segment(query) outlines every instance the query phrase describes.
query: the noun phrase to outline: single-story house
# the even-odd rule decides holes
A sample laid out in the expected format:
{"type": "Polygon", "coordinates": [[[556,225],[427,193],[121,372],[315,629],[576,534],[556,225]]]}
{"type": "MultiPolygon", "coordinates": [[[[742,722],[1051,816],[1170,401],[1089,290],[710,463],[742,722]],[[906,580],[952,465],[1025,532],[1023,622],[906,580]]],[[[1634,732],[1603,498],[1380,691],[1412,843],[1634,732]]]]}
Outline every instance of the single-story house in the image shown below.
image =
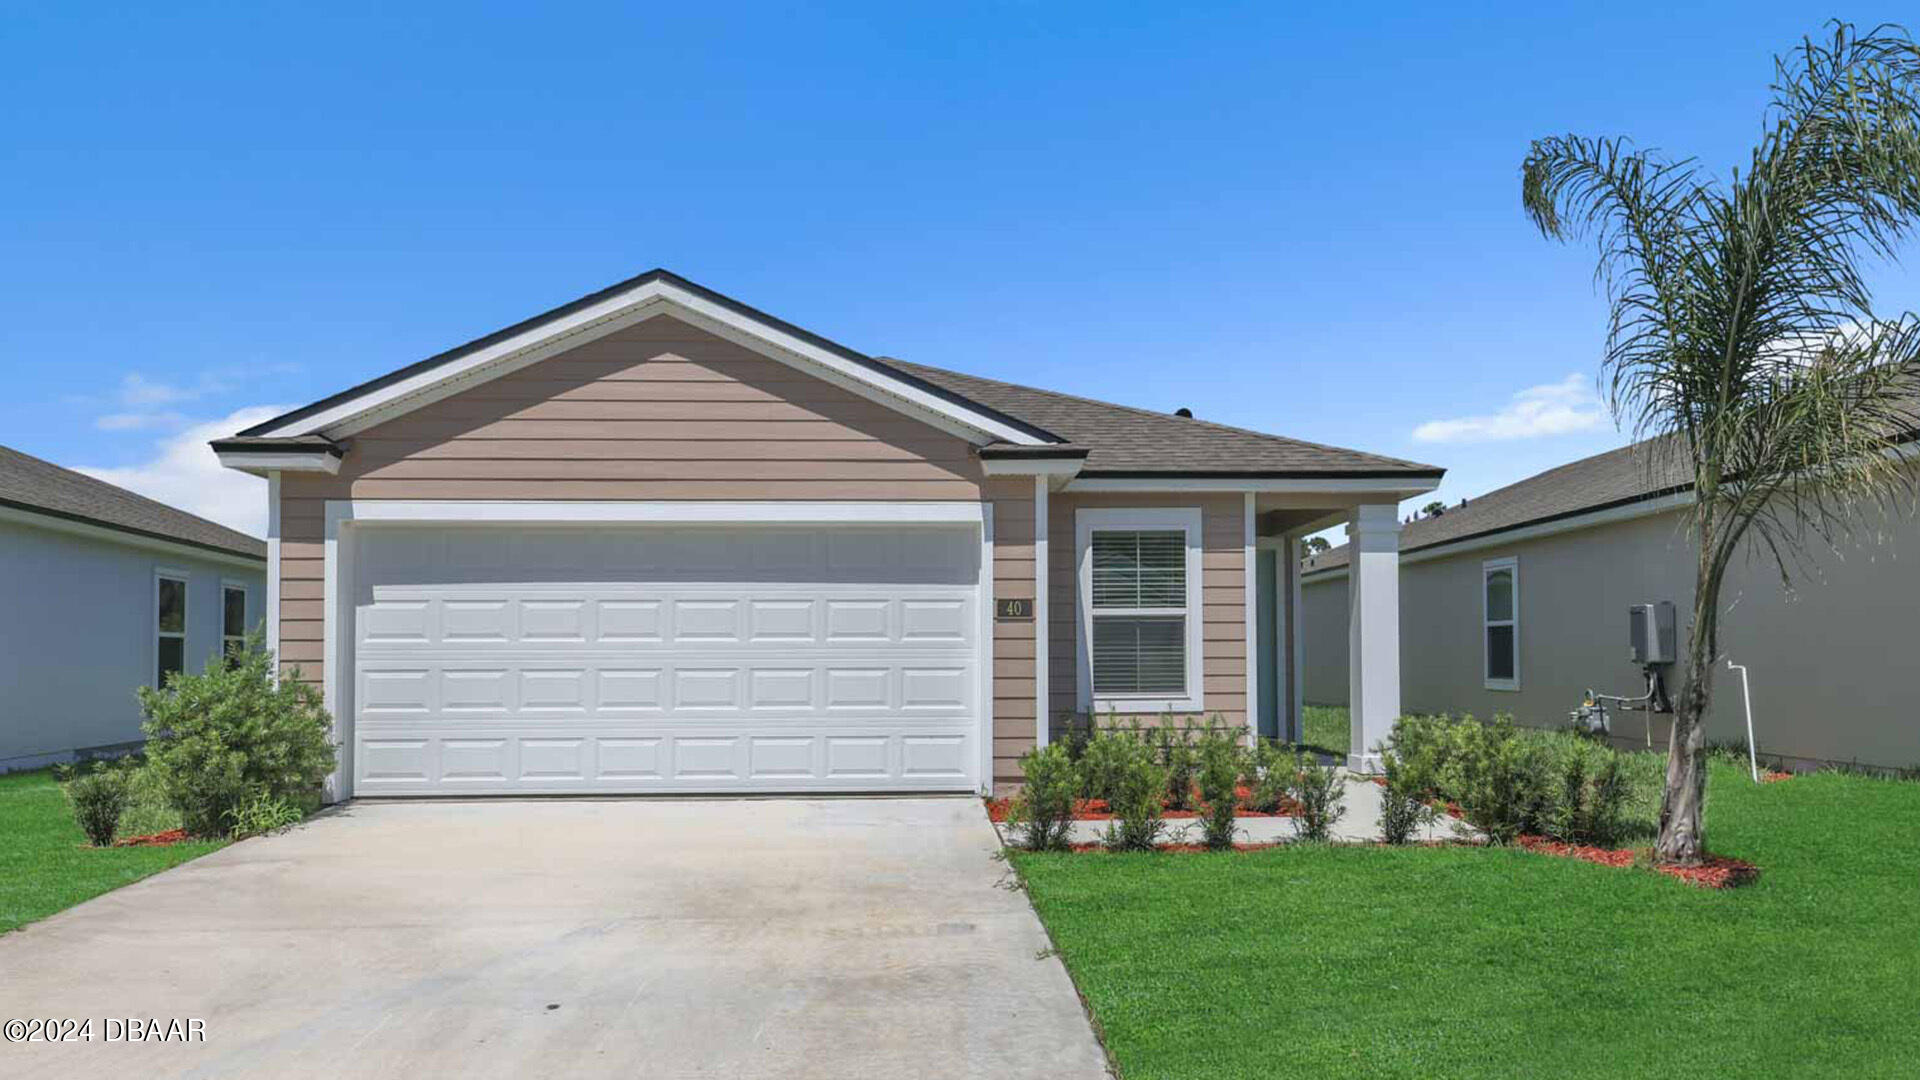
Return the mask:
{"type": "MultiPolygon", "coordinates": [[[[1668,601],[1675,605],[1678,655],[1684,658],[1696,561],[1685,521],[1692,490],[1683,466],[1635,445],[1575,461],[1405,525],[1401,538],[1402,688],[1407,711],[1511,715],[1518,724],[1564,726],[1588,689],[1629,697],[1645,692],[1642,670],[1629,660],[1629,604],[1668,601]]],[[[1757,748],[1803,767],[1834,762],[1899,767],[1920,763],[1920,699],[1907,679],[1920,600],[1920,523],[1900,514],[1875,523],[1885,540],[1815,557],[1790,593],[1763,552],[1730,568],[1720,632],[1723,659],[1748,667],[1757,748]]],[[[1307,560],[1303,574],[1304,698],[1319,705],[1347,702],[1349,553],[1338,548],[1307,560]]],[[[1741,675],[1722,666],[1718,672],[1709,735],[1720,742],[1746,740],[1741,675]]],[[[1611,731],[1623,745],[1664,746],[1671,715],[1614,710],[1611,731]]],[[[1675,695],[1684,673],[1677,664],[1666,679],[1675,695]]]]}
{"type": "Polygon", "coordinates": [[[136,687],[157,685],[169,672],[198,669],[264,619],[266,551],[263,541],[40,459],[0,446],[0,583],[4,584],[5,608],[0,613],[0,773],[130,750],[143,741],[136,687]]]}
{"type": "Polygon", "coordinates": [[[674,275],[656,269],[213,443],[223,463],[268,478],[271,645],[322,686],[344,751],[330,797],[595,792],[983,791],[1018,779],[1018,759],[1070,712],[1213,716],[1276,734],[1297,725],[1293,600],[1299,536],[1347,519],[1366,549],[1358,709],[1389,724],[1399,708],[1395,579],[1397,502],[1437,486],[1438,468],[862,354],[674,275]]]}

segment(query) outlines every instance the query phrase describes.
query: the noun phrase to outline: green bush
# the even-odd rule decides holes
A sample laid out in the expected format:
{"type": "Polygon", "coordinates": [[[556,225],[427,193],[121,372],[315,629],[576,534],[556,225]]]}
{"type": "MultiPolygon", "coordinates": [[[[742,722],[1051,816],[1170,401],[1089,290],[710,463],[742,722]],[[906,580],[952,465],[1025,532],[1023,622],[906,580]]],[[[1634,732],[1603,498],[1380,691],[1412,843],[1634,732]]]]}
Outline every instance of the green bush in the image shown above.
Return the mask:
{"type": "Polygon", "coordinates": [[[318,691],[293,675],[280,675],[256,632],[232,655],[212,658],[202,673],[173,675],[163,691],[144,687],[137,692],[144,711],[148,761],[181,818],[181,827],[196,837],[227,836],[236,814],[263,797],[297,807],[312,805],[322,781],[336,766],[336,750],[329,738],[331,723],[318,691]]]}
{"type": "Polygon", "coordinates": [[[1183,811],[1192,809],[1194,788],[1199,763],[1197,754],[1191,740],[1190,727],[1180,730],[1169,724],[1158,727],[1156,732],[1162,761],[1168,774],[1167,803],[1170,808],[1183,811]]]}
{"type": "Polygon", "coordinates": [[[1087,742],[1078,760],[1081,779],[1081,795],[1085,798],[1113,801],[1121,774],[1144,748],[1137,736],[1112,729],[1104,729],[1095,733],[1087,742]]]}
{"type": "Polygon", "coordinates": [[[1075,804],[1081,784],[1079,772],[1064,746],[1055,743],[1029,751],[1020,761],[1024,785],[1009,804],[1008,822],[1017,832],[1019,845],[1033,851],[1061,850],[1067,848],[1075,804]]]}
{"type": "Polygon", "coordinates": [[[1404,845],[1417,837],[1421,829],[1436,819],[1438,813],[1427,803],[1428,791],[1417,783],[1399,757],[1390,747],[1382,747],[1380,757],[1386,782],[1382,791],[1382,809],[1380,821],[1383,842],[1390,845],[1404,845]]]}
{"type": "Polygon", "coordinates": [[[76,822],[90,843],[96,847],[106,847],[112,843],[132,794],[132,779],[129,767],[122,764],[99,764],[74,776],[63,785],[76,822]]]}
{"type": "Polygon", "coordinates": [[[1243,769],[1242,752],[1236,735],[1229,730],[1212,728],[1200,737],[1196,752],[1201,803],[1199,820],[1205,846],[1212,850],[1225,850],[1232,846],[1235,834],[1236,791],[1243,769]]]}
{"type": "Polygon", "coordinates": [[[1292,775],[1293,751],[1285,744],[1274,740],[1259,739],[1249,755],[1247,783],[1250,793],[1251,808],[1262,813],[1277,813],[1289,789],[1292,775]]]}
{"type": "Polygon", "coordinates": [[[1645,796],[1655,763],[1653,755],[1626,755],[1597,740],[1583,736],[1516,728],[1506,716],[1485,724],[1471,717],[1402,717],[1383,751],[1383,758],[1394,760],[1400,792],[1409,797],[1448,800],[1458,805],[1465,820],[1495,843],[1508,843],[1521,834],[1546,835],[1566,842],[1613,846],[1633,833],[1636,802],[1645,796]]]}
{"type": "Polygon", "coordinates": [[[1322,764],[1317,754],[1305,751],[1297,753],[1289,771],[1288,795],[1298,804],[1298,814],[1293,820],[1294,827],[1301,840],[1324,841],[1331,839],[1333,825],[1345,814],[1345,782],[1335,767],[1322,764]]]}
{"type": "Polygon", "coordinates": [[[1115,816],[1105,832],[1104,841],[1109,849],[1121,851],[1151,851],[1160,841],[1164,828],[1164,799],[1167,785],[1166,770],[1156,762],[1151,748],[1140,739],[1126,738],[1126,759],[1118,765],[1108,806],[1115,816]]]}

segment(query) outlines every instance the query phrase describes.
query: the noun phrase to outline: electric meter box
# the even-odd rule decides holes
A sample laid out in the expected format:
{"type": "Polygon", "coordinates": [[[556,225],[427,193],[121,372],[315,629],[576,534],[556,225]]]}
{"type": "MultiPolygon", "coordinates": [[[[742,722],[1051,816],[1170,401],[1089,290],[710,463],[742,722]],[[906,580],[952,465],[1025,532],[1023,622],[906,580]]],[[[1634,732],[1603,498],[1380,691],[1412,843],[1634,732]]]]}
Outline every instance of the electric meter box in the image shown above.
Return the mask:
{"type": "Polygon", "coordinates": [[[1674,604],[1665,600],[1657,602],[1629,605],[1629,658],[1634,663],[1644,665],[1676,663],[1676,619],[1674,604]]]}

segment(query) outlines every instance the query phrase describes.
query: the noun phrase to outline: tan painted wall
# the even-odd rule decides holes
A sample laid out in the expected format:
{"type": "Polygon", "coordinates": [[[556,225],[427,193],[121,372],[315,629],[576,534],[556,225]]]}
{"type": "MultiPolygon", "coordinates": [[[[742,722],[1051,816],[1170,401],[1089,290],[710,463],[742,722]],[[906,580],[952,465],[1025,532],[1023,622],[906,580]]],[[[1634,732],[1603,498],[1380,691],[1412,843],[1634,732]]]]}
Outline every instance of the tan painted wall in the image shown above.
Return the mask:
{"type": "Polygon", "coordinates": [[[1203,672],[1205,716],[1217,715],[1235,726],[1247,722],[1246,677],[1245,572],[1242,494],[1108,495],[1055,493],[1049,502],[1049,682],[1053,721],[1077,709],[1077,565],[1075,512],[1081,508],[1126,507],[1198,507],[1202,510],[1203,672]]]}
{"type": "MultiPolygon", "coordinates": [[[[1403,700],[1408,712],[1512,713],[1518,722],[1546,726],[1562,724],[1587,687],[1618,693],[1638,692],[1638,670],[1626,660],[1626,606],[1631,602],[1667,599],[1677,604],[1683,636],[1691,607],[1693,558],[1680,514],[1671,513],[1403,566],[1401,576],[1403,700]],[[1520,560],[1520,686],[1517,693],[1488,692],[1480,683],[1479,584],[1482,561],[1510,555],[1520,560]]],[[[1892,767],[1920,762],[1920,693],[1907,678],[1915,651],[1914,619],[1920,600],[1920,523],[1903,519],[1888,526],[1889,542],[1816,559],[1789,596],[1770,563],[1737,563],[1729,572],[1720,640],[1724,655],[1752,669],[1756,739],[1762,751],[1808,761],[1853,761],[1892,767]]],[[[1345,649],[1344,582],[1305,582],[1309,700],[1331,693],[1332,673],[1314,660],[1345,649]]],[[[1716,703],[1708,725],[1713,739],[1744,738],[1738,676],[1721,667],[1715,674],[1716,703]]],[[[1644,746],[1645,715],[1617,717],[1614,730],[1627,741],[1644,746]]],[[[1668,720],[1656,717],[1655,743],[1660,745],[1668,720]]],[[[1346,700],[1343,669],[1337,698],[1346,700]]]]}
{"type": "MultiPolygon", "coordinates": [[[[996,524],[995,594],[1033,596],[1032,485],[1028,478],[986,481],[966,441],[669,317],[657,317],[356,435],[338,476],[286,474],[282,484],[282,660],[321,680],[324,502],[329,499],[649,499],[990,500],[996,524]]],[[[1033,640],[1032,625],[1005,624],[995,627],[995,776],[1018,776],[1014,761],[1033,743],[1033,640]]]]}

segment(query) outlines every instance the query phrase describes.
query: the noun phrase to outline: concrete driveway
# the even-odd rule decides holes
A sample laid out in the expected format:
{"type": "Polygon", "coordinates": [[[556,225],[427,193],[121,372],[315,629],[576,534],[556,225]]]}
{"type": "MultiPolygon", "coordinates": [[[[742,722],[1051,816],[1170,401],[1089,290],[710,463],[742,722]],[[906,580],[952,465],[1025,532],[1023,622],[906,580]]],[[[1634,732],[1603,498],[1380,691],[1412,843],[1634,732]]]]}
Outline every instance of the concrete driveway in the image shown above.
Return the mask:
{"type": "Polygon", "coordinates": [[[0,1045],[0,1075],[22,1076],[686,1077],[1099,1078],[1104,1059],[1070,983],[1022,893],[1005,889],[993,833],[975,799],[502,801],[356,803],[276,837],[250,840],[0,938],[0,1017],[93,1018],[93,1043],[0,1045]],[[110,1018],[203,1020],[204,1043],[103,1043],[110,1018]]]}

